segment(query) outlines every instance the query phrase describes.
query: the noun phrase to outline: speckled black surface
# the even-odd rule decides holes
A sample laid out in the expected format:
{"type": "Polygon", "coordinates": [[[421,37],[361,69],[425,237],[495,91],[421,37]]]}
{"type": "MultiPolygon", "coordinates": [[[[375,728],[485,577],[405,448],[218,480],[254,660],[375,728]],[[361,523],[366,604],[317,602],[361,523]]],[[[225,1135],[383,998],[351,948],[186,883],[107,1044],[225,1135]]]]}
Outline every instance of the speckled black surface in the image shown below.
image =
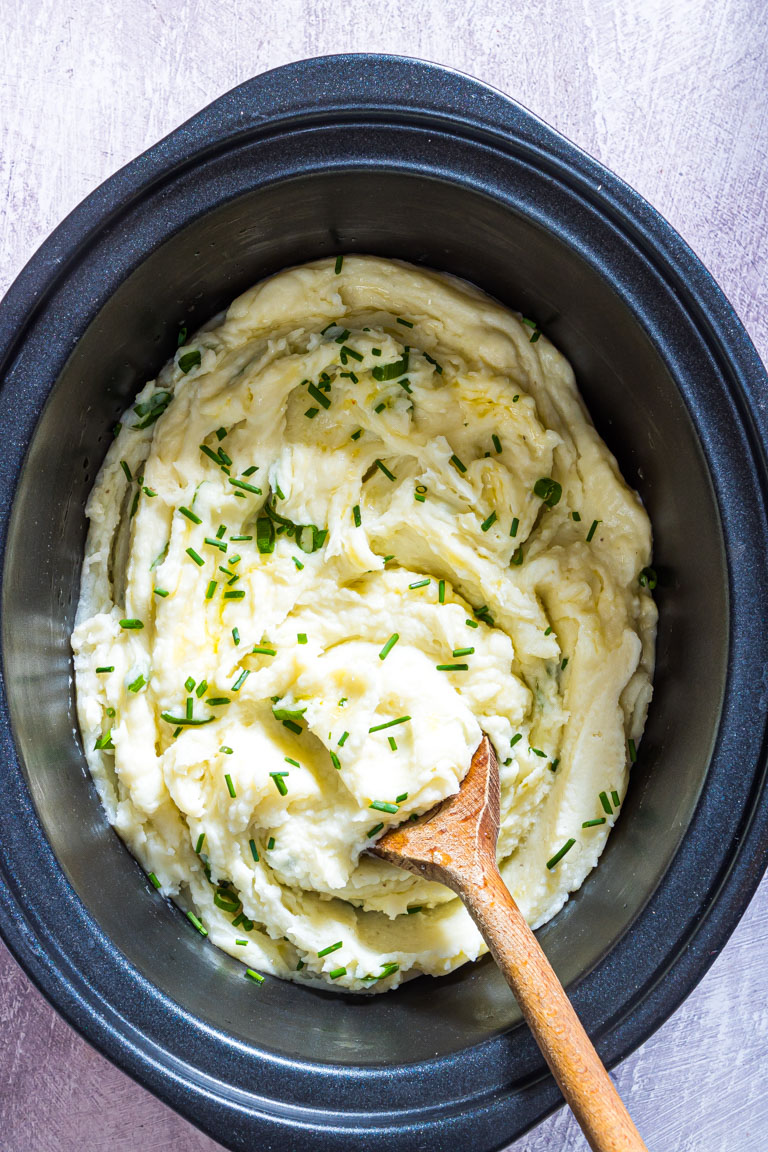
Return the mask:
{"type": "Polygon", "coordinates": [[[499,975],[487,961],[440,981],[417,980],[391,996],[362,1001],[270,982],[256,991],[155,894],[107,826],[84,768],[73,719],[68,648],[84,529],[83,503],[118,411],[171,351],[178,322],[199,323],[260,275],[292,262],[337,251],[373,250],[454,270],[535,316],[571,359],[599,428],[650,509],[662,577],[657,695],[623,814],[596,873],[540,936],[606,1062],[617,1062],[666,1018],[706,970],[742,912],[768,860],[768,806],[763,787],[768,686],[768,530],[766,526],[766,376],[753,347],[716,284],[667,223],[619,180],[513,102],[466,77],[420,62],[385,57],[336,57],[296,64],[254,79],[220,99],[94,192],[43,245],[0,304],[0,378],[2,385],[3,708],[0,729],[0,929],[11,950],[52,1003],[105,1054],[231,1149],[498,1150],[555,1106],[559,1097],[499,975]]]}

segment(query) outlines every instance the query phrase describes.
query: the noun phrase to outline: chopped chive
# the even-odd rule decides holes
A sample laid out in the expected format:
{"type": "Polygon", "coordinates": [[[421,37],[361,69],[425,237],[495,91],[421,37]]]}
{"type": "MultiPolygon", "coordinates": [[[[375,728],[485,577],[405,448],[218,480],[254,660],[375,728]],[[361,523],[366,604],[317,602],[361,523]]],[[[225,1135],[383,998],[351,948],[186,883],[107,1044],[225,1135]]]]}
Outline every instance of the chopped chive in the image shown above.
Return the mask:
{"type": "Polygon", "coordinates": [[[609,799],[607,793],[604,791],[599,794],[599,799],[603,809],[606,814],[609,815],[613,814],[613,810],[609,799]]]}
{"type": "Polygon", "coordinates": [[[265,977],[251,968],[247,968],[245,971],[245,977],[258,984],[263,984],[265,981],[265,977]]]}
{"type": "Polygon", "coordinates": [[[222,458],[208,446],[204,444],[200,444],[199,447],[200,451],[219,466],[223,463],[222,458]]]}
{"type": "MultiPolygon", "coordinates": [[[[232,686],[231,691],[239,691],[242,686],[250,674],[250,670],[246,668],[240,675],[232,686]]],[[[275,653],[271,650],[267,650],[267,652],[275,653]]],[[[258,651],[256,648],[254,651],[258,651]]]]}
{"type": "Polygon", "coordinates": [[[297,640],[298,644],[303,645],[307,644],[307,634],[303,633],[297,633],[297,640]]]}
{"type": "Polygon", "coordinates": [[[522,738],[522,733],[517,733],[511,738],[510,743],[510,747],[514,747],[522,738]]]}
{"type": "Polygon", "coordinates": [[[336,968],[329,972],[329,979],[335,979],[339,978],[347,973],[347,968],[343,966],[336,968]]]}
{"type": "Polygon", "coordinates": [[[162,598],[166,598],[170,593],[166,590],[158,588],[155,588],[153,591],[155,595],[156,595],[162,598]]]}
{"type": "Polygon", "coordinates": [[[423,905],[417,905],[415,906],[411,906],[406,909],[406,913],[409,915],[415,914],[423,910],[423,905]]]}
{"type": "Polygon", "coordinates": [[[348,738],[350,734],[347,730],[341,736],[338,741],[338,747],[342,747],[348,738]]]}
{"type": "Polygon", "coordinates": [[[221,745],[219,749],[220,753],[228,755],[232,755],[234,750],[230,747],[225,745],[221,745]]]}
{"type": "Polygon", "coordinates": [[[546,866],[549,870],[553,869],[572,847],[575,843],[575,839],[570,837],[566,842],[551,859],[547,862],[546,866]]]}
{"type": "Polygon", "coordinates": [[[305,962],[301,959],[297,962],[296,970],[299,971],[305,967],[305,962]]]}
{"type": "Polygon", "coordinates": [[[468,671],[468,664],[464,663],[458,663],[456,664],[444,664],[435,666],[437,671],[468,671]]]}
{"type": "Polygon", "coordinates": [[[203,679],[199,684],[196,690],[196,694],[199,700],[204,695],[206,690],[207,690],[208,684],[207,680],[203,679]]]}
{"type": "Polygon", "coordinates": [[[114,749],[114,744],[112,740],[112,734],[111,729],[108,732],[97,739],[94,746],[95,750],[110,750],[114,749]]]}
{"type": "Polygon", "coordinates": [[[213,698],[208,698],[207,703],[210,707],[216,707],[228,705],[231,701],[229,697],[211,697],[213,698]]]}
{"type": "Polygon", "coordinates": [[[549,763],[549,768],[553,773],[556,772],[560,762],[559,758],[556,758],[549,763]]]}
{"type": "Polygon", "coordinates": [[[205,595],[205,599],[208,600],[212,599],[217,587],[217,581],[212,579],[209,582],[205,595]]]}
{"type": "Polygon", "coordinates": [[[236,791],[230,774],[225,774],[225,780],[226,784],[230,797],[236,798],[236,791]]]}
{"type": "Polygon", "coordinates": [[[201,832],[198,838],[195,849],[196,854],[199,854],[201,852],[205,839],[205,832],[201,832]]]}
{"type": "Polygon", "coordinates": [[[398,380],[398,384],[409,394],[412,394],[412,389],[411,389],[409,380],[406,378],[398,380]]]}
{"type": "Polygon", "coordinates": [[[358,362],[362,362],[364,358],[360,353],[345,344],[341,349],[341,354],[349,357],[358,362]]]}
{"type": "Polygon", "coordinates": [[[274,849],[276,842],[275,837],[273,836],[269,838],[267,845],[267,849],[270,850],[274,849]]]}
{"type": "Polygon", "coordinates": [[[510,565],[519,566],[522,564],[524,557],[522,545],[519,545],[515,550],[510,560],[510,565]]]}
{"type": "Polygon", "coordinates": [[[413,583],[408,586],[409,590],[413,590],[428,586],[431,582],[430,578],[426,578],[413,583]]]}
{"type": "Polygon", "coordinates": [[[398,718],[369,728],[369,734],[386,729],[412,720],[410,716],[403,716],[398,718]]]}
{"type": "Polygon", "coordinates": [[[408,328],[412,328],[414,327],[413,323],[397,316],[396,321],[397,323],[408,328]]]}
{"type": "Polygon", "coordinates": [[[373,378],[380,382],[394,380],[407,373],[409,365],[409,354],[410,350],[406,347],[400,360],[384,365],[377,365],[373,367],[372,372],[373,378]]]}
{"type": "Polygon", "coordinates": [[[152,498],[157,496],[157,492],[144,485],[142,489],[146,496],[152,498]]]}
{"type": "Polygon", "coordinates": [[[465,621],[465,625],[477,629],[479,626],[478,622],[467,618],[465,621]]]}
{"type": "Polygon", "coordinates": [[[438,586],[438,601],[441,605],[445,603],[445,581],[440,579],[438,586]]]}
{"type": "Polygon", "coordinates": [[[201,935],[205,936],[209,935],[201,921],[193,912],[189,911],[186,914],[188,918],[201,935]]]}
{"type": "Polygon", "coordinates": [[[113,430],[113,437],[116,439],[122,429],[122,423],[119,422],[114,425],[113,430]]]}
{"type": "Polygon", "coordinates": [[[381,413],[386,408],[386,404],[384,402],[380,402],[374,409],[375,413],[381,413]]]}
{"type": "Polygon", "coordinates": [[[307,390],[311,397],[325,409],[329,409],[331,405],[331,402],[327,395],[318,389],[314,383],[310,383],[307,390]]]}
{"type": "Polygon", "coordinates": [[[223,427],[218,428],[215,433],[219,441],[223,440],[228,434],[227,430],[223,427]]]}
{"type": "Polygon", "coordinates": [[[121,459],[120,465],[129,483],[132,483],[133,479],[130,467],[126,461],[121,459]]]}
{"type": "Polygon", "coordinates": [[[138,693],[140,690],[147,682],[143,674],[139,674],[133,682],[128,685],[128,690],[134,693],[138,693]]]}
{"type": "Polygon", "coordinates": [[[230,477],[228,480],[229,484],[236,488],[250,493],[259,495],[262,494],[262,490],[256,486],[244,481],[230,477]]]}
{"type": "Polygon", "coordinates": [[[582,823],[582,828],[588,828],[602,825],[606,823],[606,817],[600,817],[593,819],[589,820],[582,823]]]}
{"type": "Polygon", "coordinates": [[[553,630],[552,626],[548,626],[544,631],[544,635],[547,636],[551,634],[553,630]]]}
{"type": "Polygon", "coordinates": [[[379,823],[368,830],[366,834],[367,838],[371,838],[383,829],[384,826],[383,823],[379,823]]]}
{"type": "Polygon", "coordinates": [[[335,274],[338,275],[341,273],[344,258],[342,254],[336,257],[335,266],[335,274]]]}
{"type": "Polygon", "coordinates": [[[106,710],[106,715],[110,717],[114,717],[116,713],[115,709],[112,707],[108,707],[106,710]]]}
{"type": "Polygon", "coordinates": [[[255,473],[258,469],[258,466],[253,465],[243,470],[242,475],[248,477],[255,473]]]}
{"type": "Polygon", "coordinates": [[[181,371],[186,374],[194,367],[199,366],[201,362],[201,351],[198,349],[185,354],[178,359],[177,364],[181,371]]]}
{"type": "Polygon", "coordinates": [[[284,781],[283,777],[290,774],[287,772],[281,771],[279,772],[270,772],[269,774],[273,780],[278,792],[282,796],[286,796],[288,789],[284,781]]]}
{"type": "Polygon", "coordinates": [[[620,806],[620,798],[618,793],[616,790],[612,790],[611,794],[611,798],[614,806],[617,810],[620,806]]]}
{"type": "Polygon", "coordinates": [[[95,669],[96,674],[112,673],[115,669],[115,666],[100,666],[95,669]]]}
{"type": "Polygon", "coordinates": [[[120,627],[126,630],[138,630],[143,629],[144,626],[141,620],[133,618],[128,618],[119,620],[120,627]]]}
{"type": "Polygon", "coordinates": [[[226,552],[228,548],[228,544],[217,538],[205,537],[204,542],[222,552],[226,552]]]}
{"type": "Polygon", "coordinates": [[[373,801],[369,804],[369,808],[372,809],[390,814],[396,814],[399,810],[397,805],[389,802],[377,801],[373,801]]]}
{"type": "Polygon", "coordinates": [[[497,434],[493,433],[492,436],[492,441],[495,449],[497,453],[502,453],[502,447],[500,439],[497,434]]]}
{"type": "Polygon", "coordinates": [[[586,538],[586,542],[590,542],[594,535],[598,525],[602,521],[595,519],[597,520],[593,520],[592,524],[589,530],[586,538]]]}
{"type": "Polygon", "coordinates": [[[129,515],[129,519],[132,519],[136,512],[137,511],[140,493],[138,488],[134,495],[131,506],[129,515]]]}
{"type": "MultiPolygon", "coordinates": [[[[630,761],[631,763],[635,763],[637,758],[636,747],[634,739],[629,739],[627,743],[628,743],[628,749],[630,761]]],[[[98,668],[97,672],[101,670],[98,668]]]]}
{"type": "Polygon", "coordinates": [[[560,501],[562,494],[562,485],[550,477],[544,477],[537,480],[533,488],[534,494],[541,499],[548,507],[552,508],[560,501]]]}
{"type": "Polygon", "coordinates": [[[399,634],[394,632],[390,637],[379,653],[379,659],[383,661],[392,649],[399,639],[399,634]]]}
{"type": "Polygon", "coordinates": [[[236,535],[231,537],[231,541],[235,542],[246,541],[253,541],[253,535],[236,535]]]}
{"type": "Polygon", "coordinates": [[[495,509],[481,525],[481,529],[483,532],[487,532],[497,519],[497,515],[495,509]]]}
{"type": "Polygon", "coordinates": [[[201,518],[185,506],[180,506],[177,511],[180,513],[192,522],[198,525],[202,523],[201,518]]]}
{"type": "Polygon", "coordinates": [[[231,591],[226,591],[224,594],[224,599],[241,599],[245,597],[245,590],[233,590],[231,591]]]}
{"type": "Polygon", "coordinates": [[[658,577],[654,568],[650,567],[644,567],[639,574],[638,578],[638,582],[642,587],[646,587],[652,592],[657,586],[658,582],[658,577]]]}
{"type": "Polygon", "coordinates": [[[581,522],[581,514],[577,511],[572,511],[571,514],[573,521],[577,522],[581,522]]]}
{"type": "Polygon", "coordinates": [[[333,767],[337,770],[341,770],[341,764],[338,756],[332,749],[329,753],[330,757],[333,767]]]}
{"type": "Polygon", "coordinates": [[[383,563],[386,564],[395,558],[393,554],[383,557],[383,563]]]}
{"type": "Polygon", "coordinates": [[[158,890],[161,886],[161,884],[154,872],[150,872],[148,875],[148,878],[154,887],[158,890]]]}
{"type": "Polygon", "coordinates": [[[253,860],[258,863],[259,861],[259,855],[255,841],[252,837],[249,841],[249,845],[253,860]]]}
{"type": "Polygon", "coordinates": [[[351,440],[355,440],[359,439],[362,434],[363,429],[358,429],[356,432],[351,435],[351,440]]]}
{"type": "Polygon", "coordinates": [[[391,751],[397,751],[397,743],[394,737],[390,736],[387,738],[391,751]]]}
{"type": "Polygon", "coordinates": [[[529,745],[529,750],[533,753],[539,757],[544,758],[546,757],[546,753],[540,749],[530,746],[529,745]]]}
{"type": "Polygon", "coordinates": [[[567,666],[569,659],[568,657],[563,657],[560,667],[563,672],[567,666]]]}
{"type": "Polygon", "coordinates": [[[463,648],[457,648],[452,651],[452,656],[455,658],[471,655],[475,653],[475,647],[465,647],[463,648]]]}
{"type": "Polygon", "coordinates": [[[340,941],[328,946],[321,950],[316,953],[319,959],[339,949],[343,946],[343,941],[340,941]]]}
{"type": "Polygon", "coordinates": [[[287,756],[283,758],[286,762],[296,767],[300,768],[301,766],[299,762],[287,756]]]}
{"type": "MultiPolygon", "coordinates": [[[[252,650],[252,654],[261,654],[271,656],[276,656],[276,649],[271,648],[264,646],[255,646],[252,650]]],[[[237,690],[234,686],[232,690],[237,690]]]]}
{"type": "Polygon", "coordinates": [[[519,517],[514,517],[511,522],[511,526],[509,535],[513,538],[517,536],[519,525],[519,517]]]}
{"type": "Polygon", "coordinates": [[[190,547],[185,550],[187,555],[199,566],[204,566],[205,561],[194,549],[190,547]]]}
{"type": "Polygon", "coordinates": [[[450,458],[450,462],[456,467],[459,472],[463,474],[467,472],[467,467],[463,463],[458,456],[454,454],[450,458]]]}
{"type": "Polygon", "coordinates": [[[302,734],[303,730],[299,724],[294,721],[290,719],[286,718],[281,721],[284,727],[293,732],[297,734],[302,734]]]}
{"type": "Polygon", "coordinates": [[[395,481],[396,478],[393,474],[383,463],[380,459],[376,459],[374,463],[390,481],[395,481]]]}
{"type": "Polygon", "coordinates": [[[432,357],[428,353],[424,352],[423,354],[425,358],[428,362],[432,364],[438,374],[442,374],[443,370],[442,366],[432,357]]]}
{"type": "Polygon", "coordinates": [[[297,557],[293,556],[292,559],[298,571],[303,570],[304,564],[300,561],[299,561],[297,557]]]}
{"type": "Polygon", "coordinates": [[[236,939],[234,944],[241,946],[247,946],[248,942],[248,940],[244,939],[236,939]]]}
{"type": "Polygon", "coordinates": [[[319,410],[317,407],[311,407],[304,412],[305,417],[312,419],[318,414],[319,410]]]}
{"type": "Polygon", "coordinates": [[[361,511],[359,505],[355,505],[353,509],[353,520],[356,527],[361,527],[361,511]]]}

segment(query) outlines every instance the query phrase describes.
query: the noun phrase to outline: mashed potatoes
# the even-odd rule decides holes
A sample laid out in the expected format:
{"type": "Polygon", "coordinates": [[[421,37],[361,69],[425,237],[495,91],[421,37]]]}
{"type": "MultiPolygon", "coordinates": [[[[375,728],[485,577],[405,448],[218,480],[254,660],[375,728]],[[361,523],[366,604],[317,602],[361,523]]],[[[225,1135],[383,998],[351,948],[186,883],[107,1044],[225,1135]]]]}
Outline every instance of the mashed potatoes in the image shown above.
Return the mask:
{"type": "Polygon", "coordinates": [[[364,853],[383,831],[456,791],[484,731],[497,749],[501,776],[500,870],[526,917],[535,927],[554,915],[594,866],[617,817],[650,695],[656,613],[643,570],[650,560],[650,521],[586,416],[568,363],[534,327],[463,282],[396,262],[350,256],[292,269],[254,287],[180,349],[124,417],[87,505],[90,526],[74,644],[79,720],[88,761],[110,820],[161,892],[178,900],[200,932],[258,973],[380,992],[417,973],[446,973],[485,951],[481,937],[454,894],[364,853]]]}

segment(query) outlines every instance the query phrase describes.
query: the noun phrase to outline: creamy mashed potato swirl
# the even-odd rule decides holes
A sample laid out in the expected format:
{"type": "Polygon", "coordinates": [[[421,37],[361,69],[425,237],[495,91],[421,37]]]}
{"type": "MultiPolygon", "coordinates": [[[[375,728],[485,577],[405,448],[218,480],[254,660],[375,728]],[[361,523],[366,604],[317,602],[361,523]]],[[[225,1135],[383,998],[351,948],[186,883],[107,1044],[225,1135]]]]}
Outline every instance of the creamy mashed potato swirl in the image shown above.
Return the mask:
{"type": "Polygon", "coordinates": [[[531,325],[463,282],[397,262],[349,256],[292,269],[256,286],[185,344],[125,415],[87,505],[90,521],[74,647],[79,719],[88,762],[110,820],[162,893],[176,899],[213,943],[261,973],[359,990],[385,991],[415,973],[445,974],[486,950],[477,930],[453,893],[364,854],[383,831],[456,792],[483,731],[496,747],[501,769],[500,870],[526,917],[536,927],[554,915],[595,865],[624,798],[632,746],[640,737],[650,693],[656,611],[640,575],[651,559],[649,518],[588,419],[568,363],[531,325]]]}

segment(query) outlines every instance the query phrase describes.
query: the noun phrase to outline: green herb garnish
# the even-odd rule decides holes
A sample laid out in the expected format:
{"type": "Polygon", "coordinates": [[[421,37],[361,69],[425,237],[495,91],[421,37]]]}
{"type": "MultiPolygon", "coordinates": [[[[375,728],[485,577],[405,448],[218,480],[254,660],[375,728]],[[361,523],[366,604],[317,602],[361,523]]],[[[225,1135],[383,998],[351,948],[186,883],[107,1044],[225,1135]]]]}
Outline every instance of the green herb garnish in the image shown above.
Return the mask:
{"type": "Polygon", "coordinates": [[[144,625],[141,620],[133,618],[128,618],[119,620],[120,627],[126,630],[138,630],[143,629],[144,625]]]}
{"type": "Polygon", "coordinates": [[[562,485],[558,482],[548,477],[544,477],[537,480],[533,487],[534,494],[540,498],[548,507],[552,508],[560,501],[562,494],[562,485]]]}
{"type": "Polygon", "coordinates": [[[411,717],[407,715],[398,718],[369,728],[369,733],[373,733],[410,721],[411,717]]]}
{"type": "Polygon", "coordinates": [[[178,509],[179,512],[193,523],[197,525],[201,524],[202,522],[201,518],[185,506],[180,506],[178,509]]]}
{"type": "Polygon", "coordinates": [[[392,649],[399,639],[399,633],[394,633],[389,638],[379,653],[379,659],[383,661],[392,649]]]}
{"type": "Polygon", "coordinates": [[[372,369],[372,374],[374,379],[380,382],[392,380],[404,375],[408,372],[409,364],[409,349],[405,348],[401,359],[384,365],[375,365],[372,369]]]}
{"type": "Polygon", "coordinates": [[[180,370],[186,375],[192,368],[201,365],[201,351],[197,349],[183,355],[179,358],[177,363],[180,370]]]}
{"type": "Polygon", "coordinates": [[[492,511],[488,517],[481,525],[481,530],[486,533],[490,528],[497,520],[497,515],[495,511],[492,511]]]}
{"type": "Polygon", "coordinates": [[[572,847],[575,843],[575,839],[570,837],[566,842],[551,859],[547,862],[546,866],[549,870],[553,869],[572,847]]]}
{"type": "Polygon", "coordinates": [[[586,538],[586,542],[590,542],[594,535],[598,525],[601,521],[597,519],[593,521],[586,538]]]}

